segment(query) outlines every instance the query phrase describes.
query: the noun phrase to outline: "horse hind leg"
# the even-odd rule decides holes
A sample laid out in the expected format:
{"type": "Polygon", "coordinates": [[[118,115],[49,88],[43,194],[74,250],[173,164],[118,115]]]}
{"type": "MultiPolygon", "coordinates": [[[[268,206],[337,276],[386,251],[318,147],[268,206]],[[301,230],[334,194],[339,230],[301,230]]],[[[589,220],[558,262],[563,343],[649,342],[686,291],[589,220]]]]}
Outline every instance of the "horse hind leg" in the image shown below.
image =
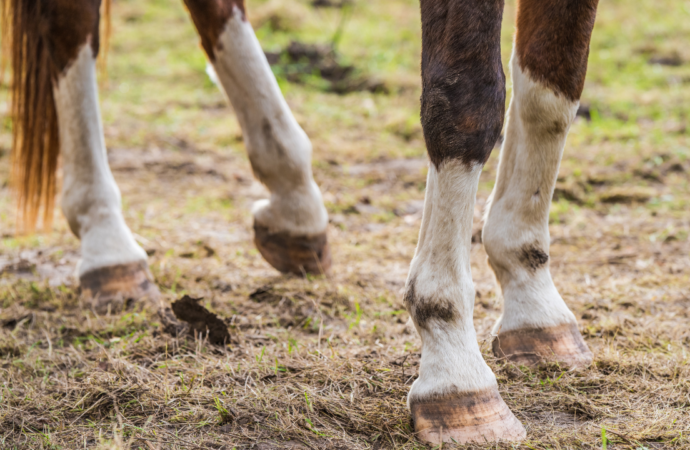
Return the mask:
{"type": "Polygon", "coordinates": [[[584,366],[590,363],[593,357],[578,329],[575,317],[563,301],[552,280],[549,268],[549,208],[569,127],[574,119],[584,83],[591,32],[594,24],[597,0],[581,0],[567,5],[547,0],[520,0],[518,10],[517,31],[511,65],[513,93],[508,115],[508,123],[500,160],[496,184],[491,199],[483,234],[483,240],[490,264],[501,287],[504,299],[504,313],[494,329],[493,353],[520,364],[531,365],[545,360],[556,361],[568,367],[584,366]]]}
{"type": "MultiPolygon", "coordinates": [[[[37,70],[36,78],[49,77],[31,85],[47,84],[51,88],[34,94],[43,98],[54,112],[53,123],[33,123],[34,127],[56,127],[59,131],[59,146],[63,164],[62,209],[72,231],[80,239],[81,253],[78,271],[82,294],[98,312],[120,309],[128,299],[157,298],[159,294],[148,269],[146,253],[135,241],[123,218],[120,193],[108,165],[98,101],[95,60],[99,47],[98,34],[100,0],[57,0],[52,2],[17,2],[16,8],[21,8],[25,19],[16,24],[24,29],[13,29],[15,38],[23,33],[26,42],[35,43],[36,54],[26,53],[26,67],[37,70]],[[40,52],[50,52],[44,59],[40,52]]],[[[26,120],[20,125],[25,127],[32,122],[26,120]]],[[[31,94],[24,97],[28,105],[31,94]]]]}
{"type": "Polygon", "coordinates": [[[201,38],[201,43],[213,66],[222,87],[235,111],[244,135],[244,140],[254,174],[270,190],[270,198],[257,202],[253,207],[255,244],[266,260],[279,271],[301,275],[305,273],[321,273],[329,269],[331,260],[326,234],[328,219],[319,188],[314,181],[311,168],[312,147],[309,139],[296,121],[284,99],[251,25],[246,19],[243,0],[184,0],[201,38]]]}

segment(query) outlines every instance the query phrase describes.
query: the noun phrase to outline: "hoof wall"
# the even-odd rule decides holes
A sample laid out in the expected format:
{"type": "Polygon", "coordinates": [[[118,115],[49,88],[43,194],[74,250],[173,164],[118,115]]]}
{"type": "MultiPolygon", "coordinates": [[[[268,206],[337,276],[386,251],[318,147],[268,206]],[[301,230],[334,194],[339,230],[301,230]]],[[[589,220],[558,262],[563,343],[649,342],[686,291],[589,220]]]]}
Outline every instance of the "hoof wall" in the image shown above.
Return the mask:
{"type": "Polygon", "coordinates": [[[463,444],[468,443],[482,443],[502,441],[520,441],[526,437],[526,432],[523,426],[510,410],[501,397],[496,388],[492,388],[484,391],[472,392],[431,399],[423,401],[411,401],[411,408],[416,434],[421,441],[433,444],[438,444],[442,442],[463,444]]]}
{"type": "Polygon", "coordinates": [[[254,224],[256,247],[269,264],[281,272],[301,275],[305,273],[320,274],[327,272],[331,264],[331,256],[326,233],[308,236],[292,236],[286,233],[280,233],[270,234],[268,228],[254,224]]]}
{"type": "Polygon", "coordinates": [[[148,300],[153,302],[159,299],[160,293],[145,262],[131,263],[100,268],[87,272],[80,277],[81,293],[83,298],[90,302],[94,310],[100,314],[110,311],[117,312],[125,309],[130,301],[148,300]]]}
{"type": "Polygon", "coordinates": [[[560,326],[544,328],[512,330],[505,332],[500,332],[492,344],[494,355],[525,366],[534,365],[544,361],[558,362],[569,368],[583,367],[592,363],[593,356],[575,324],[565,324],[560,326]]]}

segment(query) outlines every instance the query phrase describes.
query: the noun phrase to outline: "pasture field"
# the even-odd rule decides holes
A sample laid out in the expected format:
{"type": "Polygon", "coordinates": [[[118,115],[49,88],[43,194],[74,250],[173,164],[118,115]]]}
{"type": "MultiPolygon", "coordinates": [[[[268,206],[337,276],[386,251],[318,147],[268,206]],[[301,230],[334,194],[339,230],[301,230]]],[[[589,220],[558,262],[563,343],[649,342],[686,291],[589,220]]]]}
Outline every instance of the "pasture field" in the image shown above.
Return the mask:
{"type": "MultiPolygon", "coordinates": [[[[220,348],[201,338],[167,335],[155,310],[133,308],[120,314],[96,315],[81,303],[73,274],[80,246],[57,211],[53,231],[28,237],[15,235],[14,203],[8,186],[10,135],[7,77],[0,91],[0,443],[1,449],[422,449],[411,429],[405,398],[418,369],[420,342],[402,306],[402,292],[420,224],[427,163],[419,116],[420,18],[418,0],[356,0],[339,9],[336,1],[276,0],[248,0],[249,16],[271,61],[289,105],[314,144],[314,172],[328,208],[334,264],[328,277],[283,277],[262,260],[252,242],[251,203],[267,193],[253,178],[233,111],[205,73],[206,60],[181,0],[115,0],[107,77],[101,79],[101,100],[110,164],[122,192],[125,218],[150,257],[151,270],[167,302],[189,294],[228,323],[232,342],[220,348]],[[326,54],[300,44],[334,45],[336,54],[326,54]]],[[[474,321],[484,356],[496,374],[502,396],[528,430],[527,442],[468,448],[629,449],[690,448],[690,45],[690,2],[686,0],[607,0],[600,2],[581,113],[571,129],[551,211],[551,268],[557,287],[575,314],[596,362],[589,368],[567,372],[554,363],[531,369],[500,362],[490,353],[490,328],[501,312],[501,298],[480,241],[482,210],[496,178],[498,146],[482,174],[476,206],[472,266],[476,290],[474,321]]],[[[507,0],[501,44],[506,72],[514,28],[515,0],[507,0]]]]}

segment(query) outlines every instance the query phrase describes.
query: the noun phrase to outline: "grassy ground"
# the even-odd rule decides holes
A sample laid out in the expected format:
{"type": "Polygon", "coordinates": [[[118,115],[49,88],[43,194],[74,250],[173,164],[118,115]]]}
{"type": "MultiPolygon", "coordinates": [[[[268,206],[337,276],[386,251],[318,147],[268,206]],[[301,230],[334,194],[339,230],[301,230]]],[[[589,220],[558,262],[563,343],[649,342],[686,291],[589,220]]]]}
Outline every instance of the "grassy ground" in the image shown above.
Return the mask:
{"type": "MultiPolygon", "coordinates": [[[[276,274],[252,247],[250,204],[266,191],[253,179],[233,112],[205,73],[205,60],[189,18],[178,0],[117,0],[114,5],[114,35],[101,97],[111,167],[122,191],[126,219],[150,257],[151,269],[167,301],[191,294],[229,323],[233,343],[223,349],[193,338],[165,335],[154,312],[143,310],[99,317],[82,306],[72,275],[80,247],[58,213],[53,232],[29,237],[14,236],[14,209],[7,185],[11,123],[5,118],[0,135],[0,448],[293,449],[425,448],[413,436],[404,400],[418,369],[420,340],[406,324],[401,295],[420,224],[426,165],[419,118],[419,12],[416,0],[356,1],[344,23],[339,9],[315,9],[305,0],[249,0],[249,13],[266,51],[279,52],[293,40],[323,44],[336,41],[341,64],[355,65],[353,76],[383,89],[338,95],[319,76],[303,75],[291,83],[285,65],[275,69],[289,104],[314,143],[314,171],[330,213],[334,266],[329,277],[302,279],[276,274]]],[[[591,120],[580,117],[572,127],[551,213],[551,267],[557,287],[576,315],[596,361],[590,368],[565,373],[556,364],[530,369],[497,362],[490,353],[489,329],[501,312],[501,299],[480,242],[472,245],[472,268],[477,291],[474,319],[484,356],[497,375],[503,397],[528,430],[528,442],[497,448],[689,448],[690,434],[689,202],[690,3],[679,0],[608,0],[600,5],[583,100],[591,120]]],[[[496,174],[497,150],[482,175],[475,215],[476,230],[496,174]]],[[[510,56],[515,2],[507,3],[502,44],[505,64],[510,56]]],[[[7,86],[2,86],[0,111],[7,112],[7,86]]]]}

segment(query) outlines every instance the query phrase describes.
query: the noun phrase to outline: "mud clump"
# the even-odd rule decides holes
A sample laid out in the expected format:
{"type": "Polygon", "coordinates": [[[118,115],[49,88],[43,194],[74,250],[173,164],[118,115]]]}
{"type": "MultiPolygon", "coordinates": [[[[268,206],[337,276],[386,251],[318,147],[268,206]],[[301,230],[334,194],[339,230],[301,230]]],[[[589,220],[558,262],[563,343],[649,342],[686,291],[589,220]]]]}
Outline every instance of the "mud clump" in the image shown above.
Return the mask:
{"type": "Polygon", "coordinates": [[[283,297],[273,292],[273,286],[269,285],[265,285],[258,288],[252,292],[248,297],[255,302],[260,303],[265,303],[274,305],[279,303],[282,298],[283,297]]]}
{"type": "Polygon", "coordinates": [[[351,6],[353,2],[350,0],[341,0],[337,1],[331,0],[313,0],[311,3],[312,7],[317,8],[330,8],[341,9],[347,6],[351,6]]]}
{"type": "Polygon", "coordinates": [[[576,116],[584,119],[587,121],[591,121],[592,119],[591,109],[590,105],[582,103],[581,103],[578,108],[577,113],[576,111],[576,116]]]}
{"type": "Polygon", "coordinates": [[[336,52],[331,45],[308,44],[297,41],[293,41],[280,52],[265,52],[266,57],[269,63],[279,75],[283,76],[290,82],[298,84],[313,84],[326,91],[341,94],[359,91],[368,91],[374,93],[388,93],[388,89],[383,82],[372,79],[358,72],[355,66],[341,63],[336,52]]]}
{"type": "Polygon", "coordinates": [[[656,191],[651,188],[641,186],[637,187],[617,187],[610,188],[610,189],[600,194],[599,199],[602,203],[621,203],[625,204],[638,203],[643,203],[648,201],[656,195],[656,191]]]}
{"type": "Polygon", "coordinates": [[[20,323],[24,321],[28,321],[30,322],[34,320],[34,316],[32,312],[31,314],[23,315],[19,317],[15,318],[5,319],[7,320],[0,321],[1,328],[13,329],[20,323]]]}
{"type": "Polygon", "coordinates": [[[217,316],[209,311],[199,303],[202,299],[200,298],[196,299],[186,295],[172,303],[172,311],[177,319],[186,323],[189,325],[189,332],[193,331],[203,335],[208,335],[209,342],[214,345],[224,345],[230,341],[230,336],[226,324],[217,316]]]}
{"type": "Polygon", "coordinates": [[[674,53],[667,55],[652,55],[648,60],[648,64],[652,65],[656,65],[676,67],[683,65],[684,61],[678,53],[674,53]]]}

